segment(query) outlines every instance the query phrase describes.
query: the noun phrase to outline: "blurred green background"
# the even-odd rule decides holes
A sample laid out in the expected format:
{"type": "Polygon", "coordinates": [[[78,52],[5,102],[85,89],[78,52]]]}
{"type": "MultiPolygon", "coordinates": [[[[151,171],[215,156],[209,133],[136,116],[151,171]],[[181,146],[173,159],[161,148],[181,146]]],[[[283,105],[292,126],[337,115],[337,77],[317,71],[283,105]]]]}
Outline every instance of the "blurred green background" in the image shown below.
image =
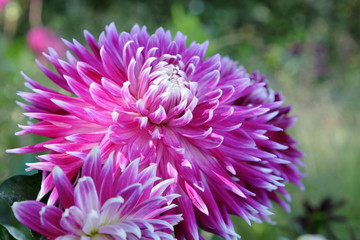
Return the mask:
{"type": "MultiPolygon", "coordinates": [[[[16,124],[24,124],[27,120],[22,114],[22,110],[14,101],[22,99],[15,93],[26,89],[20,72],[21,70],[34,79],[46,84],[46,80],[34,62],[35,56],[26,44],[26,35],[32,26],[41,24],[52,29],[64,38],[70,40],[74,38],[84,44],[83,29],[87,29],[97,38],[106,25],[114,21],[119,31],[128,31],[136,23],[147,26],[150,34],[160,26],[172,31],[173,35],[178,31],[182,31],[188,38],[188,44],[192,41],[202,42],[206,40],[210,41],[208,56],[218,53],[236,60],[250,72],[258,70],[267,75],[272,88],[283,93],[286,98],[286,104],[293,104],[292,114],[299,116],[298,122],[290,131],[293,137],[299,141],[299,148],[308,155],[303,159],[307,166],[305,170],[309,176],[303,180],[307,190],[302,192],[293,186],[287,186],[293,197],[291,214],[277,207],[273,219],[278,225],[271,225],[267,223],[248,225],[240,218],[233,218],[238,233],[246,240],[259,239],[273,239],[280,240],[295,239],[303,233],[317,233],[325,236],[329,239],[360,239],[360,87],[360,53],[359,49],[360,33],[359,17],[360,13],[360,1],[352,0],[292,0],[255,1],[251,0],[209,1],[199,0],[173,1],[155,0],[151,1],[129,0],[50,0],[12,0],[0,13],[0,182],[15,174],[24,174],[25,162],[35,161],[32,154],[23,155],[7,154],[4,150],[31,144],[40,140],[33,136],[14,137],[14,132],[19,130],[16,124]]],[[[0,202],[0,223],[16,225],[6,203],[0,202]]],[[[204,233],[206,239],[219,239],[211,234],[204,233]]]]}

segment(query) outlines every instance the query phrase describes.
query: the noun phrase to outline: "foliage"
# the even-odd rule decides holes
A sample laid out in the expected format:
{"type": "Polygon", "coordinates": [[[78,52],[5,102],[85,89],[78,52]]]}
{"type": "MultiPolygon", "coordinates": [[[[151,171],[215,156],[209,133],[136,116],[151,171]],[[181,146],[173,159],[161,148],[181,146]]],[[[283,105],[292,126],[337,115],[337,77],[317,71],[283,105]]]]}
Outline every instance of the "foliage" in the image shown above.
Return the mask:
{"type": "MultiPolygon", "coordinates": [[[[2,182],[0,186],[0,198],[6,201],[10,205],[17,201],[32,200],[36,199],[37,194],[40,190],[41,176],[40,172],[33,175],[17,175],[10,178],[2,182]]],[[[22,228],[22,232],[16,228],[12,226],[14,237],[16,233],[16,235],[20,237],[20,239],[25,239],[24,235],[27,235],[29,239],[36,236],[36,239],[40,239],[42,237],[35,233],[30,233],[29,229],[25,229],[22,225],[18,227],[22,228]]],[[[0,225],[0,239],[8,240],[16,239],[10,234],[6,228],[0,225]]],[[[7,210],[9,211],[10,209],[8,206],[7,210]]],[[[3,204],[3,208],[5,207],[3,204]]],[[[10,223],[10,221],[7,222],[10,223]]]]}
{"type": "Polygon", "coordinates": [[[0,238],[3,240],[15,240],[15,239],[4,226],[0,224],[0,238]]]}
{"type": "Polygon", "coordinates": [[[328,197],[323,200],[318,206],[313,206],[309,201],[305,201],[303,205],[305,213],[295,218],[295,222],[298,227],[298,231],[301,233],[320,233],[324,232],[332,239],[336,239],[336,235],[332,229],[333,228],[332,223],[342,223],[346,221],[346,218],[343,216],[335,214],[337,210],[342,207],[346,202],[342,201],[335,202],[332,198],[328,197]]]}
{"type": "Polygon", "coordinates": [[[41,172],[30,176],[26,175],[17,175],[10,178],[4,181],[0,186],[0,198],[4,199],[11,205],[16,201],[35,200],[38,193],[40,189],[41,177],[41,172]]]}

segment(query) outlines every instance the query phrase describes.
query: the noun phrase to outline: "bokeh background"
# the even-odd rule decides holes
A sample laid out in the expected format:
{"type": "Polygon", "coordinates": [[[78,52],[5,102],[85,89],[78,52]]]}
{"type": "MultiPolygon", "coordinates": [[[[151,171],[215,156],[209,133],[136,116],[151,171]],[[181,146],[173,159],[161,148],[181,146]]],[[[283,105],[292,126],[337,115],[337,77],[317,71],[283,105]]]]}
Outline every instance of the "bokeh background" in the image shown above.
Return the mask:
{"type": "MultiPolygon", "coordinates": [[[[29,46],[29,30],[42,26],[51,29],[52,43],[56,42],[56,35],[69,40],[73,38],[84,44],[83,30],[87,29],[97,37],[108,23],[115,22],[119,32],[128,31],[136,23],[147,26],[150,34],[161,26],[175,33],[181,31],[188,36],[188,42],[210,40],[208,56],[218,53],[236,60],[250,72],[258,70],[267,75],[273,89],[283,92],[287,104],[293,105],[292,115],[298,115],[298,122],[290,131],[306,156],[303,160],[307,166],[304,170],[309,176],[303,180],[306,190],[302,192],[295,186],[287,186],[293,197],[291,214],[275,206],[273,219],[278,225],[265,223],[249,226],[239,218],[233,218],[238,233],[246,240],[261,239],[282,240],[295,239],[302,234],[311,233],[321,234],[328,239],[351,240],[360,240],[360,59],[359,43],[360,39],[360,0],[291,0],[258,0],[231,0],[227,1],[205,0],[166,1],[114,0],[0,0],[0,182],[15,174],[29,174],[24,171],[26,162],[36,161],[33,154],[22,155],[8,154],[4,150],[31,144],[40,141],[38,136],[13,136],[18,129],[17,124],[25,124],[27,120],[22,114],[22,109],[14,103],[22,99],[15,93],[26,90],[20,71],[24,71],[27,75],[44,84],[49,84],[36,65],[35,58],[42,60],[38,53],[40,46],[29,46]]],[[[18,226],[5,202],[0,199],[0,223],[18,226]]],[[[203,234],[208,239],[220,239],[210,234],[203,234]]],[[[41,37],[32,42],[41,45],[41,37]]]]}

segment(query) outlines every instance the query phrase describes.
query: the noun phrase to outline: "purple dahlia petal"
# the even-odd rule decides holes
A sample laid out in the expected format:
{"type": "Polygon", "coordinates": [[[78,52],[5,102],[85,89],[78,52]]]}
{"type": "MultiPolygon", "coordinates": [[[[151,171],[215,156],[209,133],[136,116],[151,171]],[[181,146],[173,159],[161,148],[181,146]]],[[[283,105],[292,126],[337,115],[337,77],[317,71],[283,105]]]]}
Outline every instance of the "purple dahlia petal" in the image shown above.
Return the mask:
{"type": "Polygon", "coordinates": [[[43,85],[40,84],[35,81],[29,77],[24,73],[21,70],[21,74],[24,78],[26,82],[25,81],[25,86],[31,90],[32,89],[40,89],[46,91],[51,91],[55,93],[57,92],[53,90],[43,86],[43,85]]]}
{"type": "Polygon", "coordinates": [[[100,58],[100,55],[98,54],[100,50],[100,48],[96,40],[91,33],[90,33],[86,30],[84,30],[84,36],[86,40],[86,41],[92,50],[92,52],[97,56],[95,57],[100,58]]]}
{"type": "Polygon", "coordinates": [[[55,239],[57,240],[76,240],[80,239],[76,236],[72,235],[63,235],[65,236],[60,236],[55,239]]]}
{"type": "Polygon", "coordinates": [[[153,196],[158,196],[163,194],[164,192],[168,187],[169,185],[174,183],[174,180],[172,179],[168,179],[166,180],[165,180],[159,183],[153,187],[151,193],[150,197],[153,196]]]}
{"type": "Polygon", "coordinates": [[[60,219],[61,219],[62,211],[58,208],[54,206],[44,206],[39,213],[40,217],[40,221],[42,225],[42,227],[46,229],[47,231],[52,233],[52,235],[56,235],[55,236],[64,234],[65,232],[61,227],[59,223],[60,219]]]}
{"type": "Polygon", "coordinates": [[[79,236],[82,234],[81,229],[82,227],[85,223],[85,217],[83,212],[79,208],[75,206],[71,206],[70,208],[66,209],[65,210],[60,221],[60,224],[64,230],[65,230],[69,233],[74,235],[79,236]]]}
{"type": "Polygon", "coordinates": [[[183,221],[179,223],[178,227],[175,229],[175,233],[180,236],[185,234],[187,238],[185,239],[194,240],[199,239],[199,232],[198,232],[194,209],[192,206],[192,202],[190,199],[183,190],[180,189],[180,195],[183,196],[178,199],[179,212],[181,212],[182,213],[183,221]]]}
{"type": "MultiPolygon", "coordinates": [[[[12,209],[17,220],[18,219],[23,224],[37,232],[46,236],[52,237],[56,237],[55,232],[50,231],[54,229],[50,228],[44,227],[43,226],[40,219],[40,211],[41,213],[43,207],[47,206],[43,203],[36,201],[25,201],[23,202],[16,202],[12,205],[12,209]]],[[[52,222],[48,223],[56,226],[56,223],[52,222]]],[[[56,221],[56,219],[48,219],[51,221],[56,221]]]]}
{"type": "Polygon", "coordinates": [[[129,186],[136,182],[136,177],[138,174],[139,159],[136,159],[130,163],[122,173],[120,177],[118,178],[116,187],[119,189],[123,189],[127,186],[129,186]]]}
{"type": "MultiPolygon", "coordinates": [[[[151,192],[154,185],[154,182],[160,179],[161,178],[157,177],[156,178],[157,166],[156,164],[149,166],[139,173],[138,179],[139,183],[143,184],[144,188],[151,188],[151,192]]],[[[160,195],[162,194],[157,194],[160,195]]]]}
{"type": "Polygon", "coordinates": [[[201,197],[193,187],[191,187],[191,185],[186,182],[185,183],[185,189],[187,194],[191,200],[194,205],[202,212],[207,215],[209,215],[209,213],[208,209],[206,205],[201,197]]]}
{"type": "Polygon", "coordinates": [[[117,106],[116,102],[112,99],[110,97],[106,92],[102,86],[96,83],[92,83],[90,86],[90,93],[92,98],[96,104],[102,108],[107,110],[111,110],[115,107],[117,106]]]}
{"type": "Polygon", "coordinates": [[[97,211],[98,209],[94,210],[90,210],[90,212],[88,212],[86,217],[84,226],[82,227],[82,231],[87,235],[91,235],[93,234],[93,230],[98,228],[99,226],[100,228],[100,213],[97,211]]]}
{"type": "Polygon", "coordinates": [[[53,170],[53,178],[55,186],[57,189],[57,191],[61,193],[59,196],[61,202],[64,207],[67,208],[73,205],[74,205],[74,188],[64,173],[59,167],[55,167],[53,170]]]}
{"type": "Polygon", "coordinates": [[[103,223],[109,223],[114,222],[120,217],[121,213],[122,213],[121,208],[124,202],[124,198],[120,196],[116,196],[118,197],[113,197],[109,199],[103,204],[101,208],[101,212],[100,221],[103,223]]]}
{"type": "Polygon", "coordinates": [[[156,212],[158,209],[162,211],[162,208],[167,208],[161,206],[166,202],[166,198],[161,196],[157,196],[147,199],[140,203],[134,208],[129,213],[132,217],[141,219],[145,219],[152,218],[157,215],[158,215],[156,212]]]}
{"type": "Polygon", "coordinates": [[[75,186],[74,195],[74,199],[75,205],[79,207],[83,212],[88,213],[92,210],[98,210],[99,208],[99,201],[98,196],[94,182],[90,177],[85,176],[81,178],[80,178],[76,187],[75,186]]]}
{"type": "MultiPolygon", "coordinates": [[[[100,233],[110,235],[116,238],[117,239],[126,239],[127,235],[126,231],[124,229],[124,225],[123,225],[120,223],[114,223],[116,224],[108,225],[100,227],[99,232],[100,233]]],[[[141,237],[140,235],[139,239],[141,237]]]]}
{"type": "Polygon", "coordinates": [[[139,184],[133,184],[129,186],[120,191],[120,192],[117,194],[123,198],[125,203],[121,206],[121,212],[124,214],[126,214],[130,212],[136,205],[141,195],[142,191],[142,186],[139,184]]]}
{"type": "Polygon", "coordinates": [[[74,93],[75,94],[80,97],[85,101],[94,104],[94,101],[88,91],[88,86],[76,80],[72,77],[70,76],[64,75],[65,80],[66,78],[67,83],[74,93]]]}
{"type": "Polygon", "coordinates": [[[102,168],[97,180],[96,184],[98,188],[97,187],[97,191],[99,194],[100,204],[102,205],[107,199],[111,198],[111,193],[113,186],[112,187],[113,179],[113,155],[111,155],[102,168]]]}
{"type": "Polygon", "coordinates": [[[42,179],[41,187],[37,197],[37,200],[39,200],[43,198],[51,189],[55,187],[53,180],[52,173],[51,173],[47,175],[47,172],[43,172],[42,179]]]}
{"type": "Polygon", "coordinates": [[[71,88],[69,87],[65,79],[62,77],[56,74],[47,68],[37,60],[36,61],[36,62],[42,72],[50,79],[56,84],[58,85],[69,92],[73,93],[72,92],[71,88]]]}
{"type": "Polygon", "coordinates": [[[75,102],[69,101],[64,101],[57,99],[52,98],[51,101],[59,107],[72,114],[80,119],[86,120],[91,122],[92,119],[91,118],[84,109],[88,107],[86,104],[84,107],[82,107],[76,106],[75,102]]]}
{"type": "Polygon", "coordinates": [[[17,94],[36,108],[34,109],[39,109],[39,111],[56,112],[62,111],[61,110],[61,108],[60,108],[51,101],[52,100],[42,96],[35,93],[32,93],[20,92],[17,94]]]}

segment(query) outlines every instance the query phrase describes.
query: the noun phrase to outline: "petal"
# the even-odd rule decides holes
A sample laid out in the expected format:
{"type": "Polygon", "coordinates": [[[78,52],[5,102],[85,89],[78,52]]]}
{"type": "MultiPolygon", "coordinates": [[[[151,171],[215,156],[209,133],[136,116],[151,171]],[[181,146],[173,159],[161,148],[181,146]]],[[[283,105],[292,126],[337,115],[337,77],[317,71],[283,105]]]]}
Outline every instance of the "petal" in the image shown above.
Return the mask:
{"type": "Polygon", "coordinates": [[[82,170],[82,175],[80,176],[87,176],[91,177],[95,180],[97,180],[101,170],[101,164],[100,149],[98,146],[94,146],[84,161],[83,167],[82,170]]]}
{"type": "MultiPolygon", "coordinates": [[[[46,206],[44,203],[36,201],[31,200],[31,201],[16,202],[12,205],[12,209],[17,220],[19,221],[34,231],[46,236],[56,238],[56,234],[55,236],[51,231],[49,231],[47,227],[42,225],[40,218],[40,212],[44,206],[45,208],[46,206]]],[[[54,226],[57,223],[53,223],[54,226]]],[[[51,218],[50,221],[52,221],[51,218]]],[[[53,220],[56,221],[56,219],[53,220]]]]}
{"type": "Polygon", "coordinates": [[[138,225],[134,223],[130,220],[131,221],[124,221],[120,223],[117,224],[119,228],[123,228],[126,232],[134,235],[140,239],[141,237],[141,230],[138,225]]]}
{"type": "Polygon", "coordinates": [[[175,182],[174,179],[166,179],[168,180],[161,181],[156,185],[152,188],[150,197],[159,196],[163,195],[163,194],[168,187],[170,185],[174,183],[175,182]]]}
{"type": "Polygon", "coordinates": [[[121,175],[117,180],[115,185],[118,191],[122,190],[136,182],[138,174],[139,163],[139,159],[135,159],[137,160],[132,161],[121,174],[121,175]]]}
{"type": "Polygon", "coordinates": [[[191,185],[186,182],[188,181],[185,181],[185,187],[187,195],[191,200],[194,205],[202,212],[207,215],[209,215],[209,211],[205,203],[201,197],[191,185]]]}
{"type": "Polygon", "coordinates": [[[68,208],[73,205],[74,205],[74,188],[60,167],[56,166],[53,170],[53,180],[56,188],[59,193],[59,197],[62,205],[64,208],[68,208]]]}
{"type": "Polygon", "coordinates": [[[74,195],[75,205],[81,209],[84,213],[90,213],[91,210],[99,211],[100,204],[99,201],[95,185],[93,179],[89,177],[85,176],[78,180],[78,182],[75,188],[74,195]]]}
{"type": "Polygon", "coordinates": [[[107,93],[101,85],[97,83],[92,83],[90,86],[90,90],[91,96],[95,103],[100,107],[107,110],[111,111],[118,105],[107,93]]]}
{"type": "Polygon", "coordinates": [[[107,160],[102,168],[98,179],[96,183],[98,192],[99,192],[100,204],[102,205],[107,199],[111,198],[112,194],[113,184],[113,153],[111,153],[111,154],[107,160]]]}
{"type": "Polygon", "coordinates": [[[171,126],[177,126],[175,127],[183,126],[187,125],[193,118],[193,115],[190,109],[189,109],[185,111],[184,115],[178,118],[174,119],[174,118],[169,120],[168,125],[171,126]]]}
{"type": "Polygon", "coordinates": [[[120,210],[122,216],[127,216],[138,203],[138,201],[140,198],[142,191],[142,187],[141,185],[137,183],[138,184],[134,184],[126,188],[119,192],[119,194],[124,200],[124,202],[120,210]]]}
{"type": "Polygon", "coordinates": [[[180,222],[178,226],[180,231],[185,232],[187,239],[192,240],[199,240],[199,233],[195,215],[193,204],[192,202],[185,192],[181,189],[179,189],[179,193],[183,196],[178,199],[179,210],[183,215],[183,221],[180,222]]]}
{"type": "Polygon", "coordinates": [[[125,227],[120,223],[114,223],[116,224],[101,226],[98,232],[102,234],[107,234],[115,238],[116,239],[126,240],[126,236],[127,236],[126,232],[123,227],[125,227]]]}
{"type": "Polygon", "coordinates": [[[182,215],[183,214],[166,214],[161,216],[157,219],[163,220],[169,223],[174,226],[175,225],[176,225],[181,221],[183,220],[182,215]]]}
{"type": "Polygon", "coordinates": [[[78,236],[82,235],[82,228],[85,223],[85,219],[86,215],[79,208],[75,206],[71,206],[70,208],[66,209],[62,215],[62,220],[61,218],[60,224],[66,231],[78,236]]]}
{"type": "Polygon", "coordinates": [[[90,235],[95,232],[97,232],[99,227],[100,227],[100,216],[98,211],[92,210],[87,214],[86,218],[85,223],[82,229],[83,232],[89,235],[90,235]]]}
{"type": "Polygon", "coordinates": [[[62,235],[64,236],[60,236],[55,239],[56,240],[79,240],[79,237],[72,235],[62,235]]]}
{"type": "Polygon", "coordinates": [[[95,122],[99,124],[107,127],[108,126],[112,124],[112,117],[111,112],[107,111],[99,111],[88,108],[85,108],[85,110],[88,114],[95,122]]]}
{"type": "Polygon", "coordinates": [[[72,93],[72,91],[70,87],[68,85],[65,79],[62,77],[56,74],[44,66],[40,61],[36,60],[36,62],[42,72],[50,79],[56,84],[63,88],[64,89],[72,93]]]}
{"type": "Polygon", "coordinates": [[[169,229],[172,231],[174,230],[173,226],[168,222],[163,220],[155,219],[148,219],[147,221],[154,226],[155,231],[169,229]]]}
{"type": "Polygon", "coordinates": [[[162,205],[166,203],[166,198],[161,196],[156,196],[158,197],[149,198],[142,202],[137,204],[135,208],[131,210],[132,211],[128,214],[132,217],[130,218],[149,219],[153,218],[158,217],[154,214],[158,211],[155,210],[161,209],[162,205]]]}
{"type": "Polygon", "coordinates": [[[121,215],[120,209],[124,201],[123,197],[119,196],[108,199],[101,208],[101,212],[100,221],[102,224],[110,224],[111,222],[115,222],[121,218],[120,213],[121,215]]]}
{"type": "Polygon", "coordinates": [[[40,220],[43,227],[48,231],[57,236],[65,234],[65,232],[60,225],[60,223],[61,217],[63,212],[58,208],[54,206],[44,206],[41,210],[39,214],[40,216],[40,220]]]}
{"type": "Polygon", "coordinates": [[[159,105],[159,108],[155,111],[150,114],[149,115],[150,120],[154,123],[157,124],[161,124],[161,122],[165,120],[167,117],[166,113],[163,106],[161,105],[159,105]]]}
{"type": "Polygon", "coordinates": [[[93,52],[97,57],[100,57],[99,52],[99,46],[92,34],[90,33],[86,30],[84,30],[84,36],[86,41],[93,52]]]}
{"type": "MultiPolygon", "coordinates": [[[[101,60],[102,58],[103,65],[107,74],[121,83],[122,81],[126,81],[126,76],[124,72],[117,66],[117,64],[105,48],[103,45],[100,50],[101,60]]],[[[105,88],[110,89],[110,88],[105,87],[105,88]]],[[[113,90],[109,90],[112,92],[113,92],[113,90]]]]}

